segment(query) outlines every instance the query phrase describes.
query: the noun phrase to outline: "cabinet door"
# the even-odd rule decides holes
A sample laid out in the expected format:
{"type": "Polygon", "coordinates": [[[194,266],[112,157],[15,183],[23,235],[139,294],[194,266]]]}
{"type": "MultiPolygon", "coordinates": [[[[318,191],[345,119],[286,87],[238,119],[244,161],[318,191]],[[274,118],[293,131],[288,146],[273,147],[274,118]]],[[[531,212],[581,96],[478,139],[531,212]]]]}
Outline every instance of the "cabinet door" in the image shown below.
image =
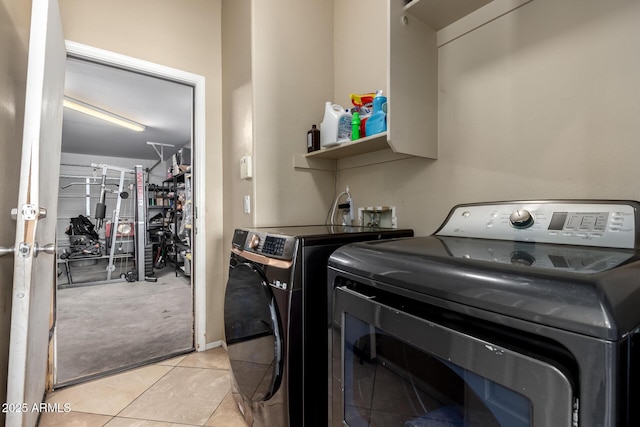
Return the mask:
{"type": "Polygon", "coordinates": [[[436,31],[412,15],[404,11],[405,0],[390,0],[388,16],[389,20],[388,85],[388,138],[389,144],[395,152],[436,159],[438,154],[438,55],[436,31]]]}

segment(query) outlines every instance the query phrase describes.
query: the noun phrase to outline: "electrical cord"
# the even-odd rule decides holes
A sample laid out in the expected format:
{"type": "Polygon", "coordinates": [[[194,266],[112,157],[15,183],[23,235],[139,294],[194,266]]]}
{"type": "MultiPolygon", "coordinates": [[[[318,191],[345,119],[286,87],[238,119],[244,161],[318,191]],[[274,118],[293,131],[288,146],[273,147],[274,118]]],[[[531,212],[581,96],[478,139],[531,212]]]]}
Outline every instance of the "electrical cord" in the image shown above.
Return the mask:
{"type": "MultiPolygon", "coordinates": [[[[325,219],[325,225],[332,225],[334,219],[330,216],[333,210],[331,205],[327,211],[327,213],[325,219]]],[[[338,172],[337,170],[338,169],[334,170],[334,196],[337,194],[338,190],[338,172]]]]}
{"type": "Polygon", "coordinates": [[[346,190],[346,191],[339,193],[337,197],[335,198],[331,211],[330,218],[328,224],[329,225],[333,225],[334,223],[333,222],[335,218],[335,213],[338,206],[339,198],[345,195],[347,196],[347,198],[348,202],[352,200],[349,190],[349,188],[347,185],[346,190]]]}

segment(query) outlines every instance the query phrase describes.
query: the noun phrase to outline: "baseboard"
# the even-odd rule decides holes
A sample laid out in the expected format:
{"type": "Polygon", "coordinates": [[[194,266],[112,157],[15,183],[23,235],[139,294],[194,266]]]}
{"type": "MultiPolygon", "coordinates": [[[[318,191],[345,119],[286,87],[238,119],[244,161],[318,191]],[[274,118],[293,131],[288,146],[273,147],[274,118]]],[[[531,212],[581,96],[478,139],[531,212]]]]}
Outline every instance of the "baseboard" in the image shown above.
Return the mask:
{"type": "Polygon", "coordinates": [[[224,347],[226,351],[226,347],[224,341],[220,340],[212,342],[206,344],[204,350],[201,351],[206,351],[220,346],[224,347]]]}

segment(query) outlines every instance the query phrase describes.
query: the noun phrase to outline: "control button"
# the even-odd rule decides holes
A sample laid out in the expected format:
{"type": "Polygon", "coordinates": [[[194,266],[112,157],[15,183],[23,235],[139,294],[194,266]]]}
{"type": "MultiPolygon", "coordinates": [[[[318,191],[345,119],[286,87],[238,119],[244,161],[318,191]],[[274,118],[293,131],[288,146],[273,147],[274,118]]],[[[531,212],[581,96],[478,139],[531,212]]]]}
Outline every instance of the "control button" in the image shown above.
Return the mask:
{"type": "Polygon", "coordinates": [[[282,282],[278,280],[276,280],[271,284],[274,286],[280,289],[286,290],[288,286],[286,282],[282,282]]]}
{"type": "Polygon", "coordinates": [[[572,232],[565,232],[564,231],[563,236],[570,237],[574,235],[572,232]]]}
{"type": "Polygon", "coordinates": [[[576,235],[577,237],[581,237],[582,238],[587,237],[587,234],[585,233],[577,233],[576,235]]]}
{"type": "Polygon", "coordinates": [[[603,237],[603,234],[601,233],[593,233],[592,232],[591,237],[598,238],[603,237]]]}
{"type": "Polygon", "coordinates": [[[472,214],[468,211],[466,211],[462,213],[462,216],[463,218],[467,218],[472,214]]]}
{"type": "Polygon", "coordinates": [[[531,227],[534,223],[534,218],[530,212],[526,210],[522,209],[518,209],[511,214],[509,218],[509,222],[514,228],[521,229],[525,229],[531,227]]]}
{"type": "Polygon", "coordinates": [[[556,236],[559,234],[555,231],[550,231],[548,234],[551,236],[556,236]]]}
{"type": "Polygon", "coordinates": [[[262,249],[262,253],[278,256],[282,256],[284,251],[285,243],[286,239],[272,236],[267,236],[264,241],[262,249]]]}
{"type": "Polygon", "coordinates": [[[494,224],[493,221],[490,221],[486,223],[486,228],[492,228],[494,224]]]}

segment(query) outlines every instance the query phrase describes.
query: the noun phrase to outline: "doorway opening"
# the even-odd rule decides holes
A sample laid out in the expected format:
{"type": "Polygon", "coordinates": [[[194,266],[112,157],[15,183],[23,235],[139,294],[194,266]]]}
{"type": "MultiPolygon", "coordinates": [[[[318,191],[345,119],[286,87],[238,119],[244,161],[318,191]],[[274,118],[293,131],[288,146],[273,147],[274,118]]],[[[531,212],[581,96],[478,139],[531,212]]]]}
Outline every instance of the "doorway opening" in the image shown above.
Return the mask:
{"type": "Polygon", "coordinates": [[[203,168],[204,150],[204,77],[67,41],[67,77],[65,85],[65,99],[72,99],[137,121],[145,126],[144,131],[132,138],[132,131],[65,109],[59,194],[57,245],[59,255],[52,368],[54,388],[68,385],[153,362],[196,349],[203,349],[204,309],[204,275],[198,261],[204,258],[204,249],[196,209],[204,190],[203,168]],[[88,236],[82,233],[83,222],[93,232],[88,236]]]}

